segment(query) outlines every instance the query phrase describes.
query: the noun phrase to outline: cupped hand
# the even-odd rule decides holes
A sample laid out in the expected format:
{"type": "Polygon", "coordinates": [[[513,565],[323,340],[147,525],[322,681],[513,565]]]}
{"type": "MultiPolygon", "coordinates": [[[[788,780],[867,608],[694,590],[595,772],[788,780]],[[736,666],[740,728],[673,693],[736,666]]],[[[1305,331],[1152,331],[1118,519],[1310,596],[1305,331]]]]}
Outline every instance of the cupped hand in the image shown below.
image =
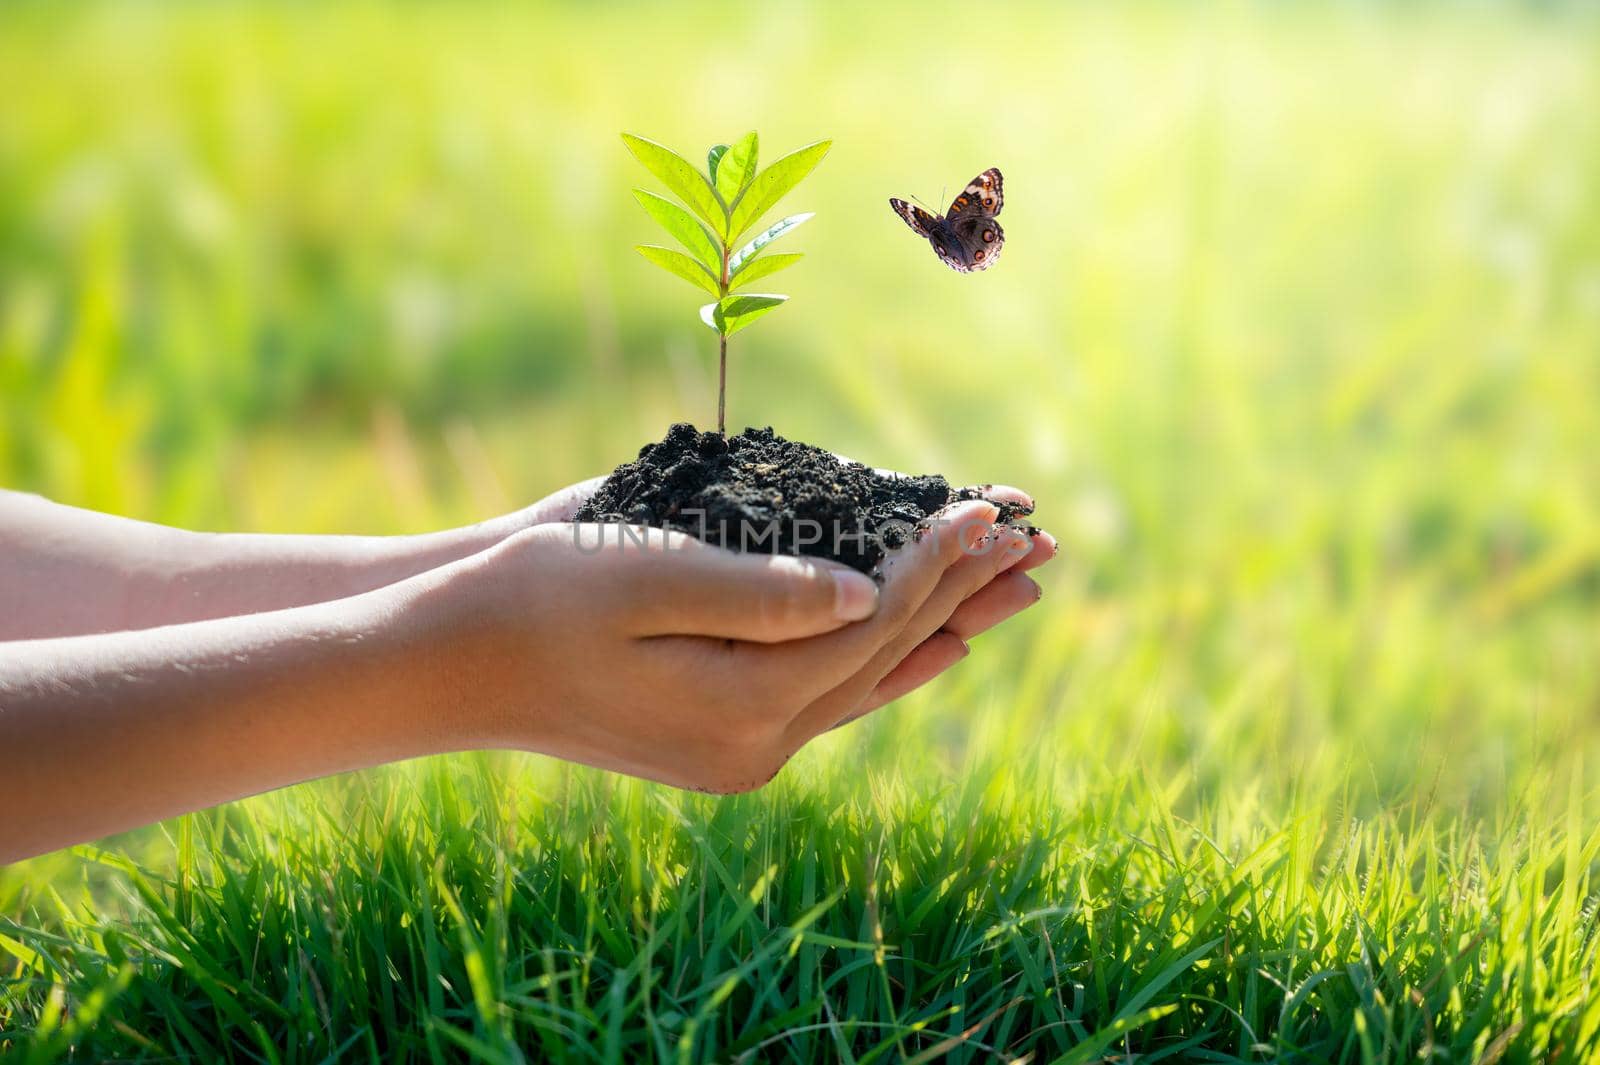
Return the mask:
{"type": "MultiPolygon", "coordinates": [[[[1034,548],[1021,562],[996,574],[992,580],[965,599],[940,629],[914,648],[882,679],[859,709],[839,723],[844,724],[919,688],[961,661],[970,653],[969,640],[1033,605],[1042,596],[1042,588],[1024,573],[1054,559],[1059,545],[1052,535],[1040,530],[1034,537],[1034,548]]],[[[601,475],[568,485],[518,512],[519,522],[528,526],[548,522],[568,522],[607,477],[601,475]]],[[[987,500],[1014,505],[1022,514],[1031,514],[1035,505],[1031,495],[1011,485],[989,484],[978,489],[987,500]]],[[[876,467],[874,472],[884,477],[905,477],[904,472],[876,467]]],[[[840,463],[855,462],[847,456],[835,454],[840,463]]]]}
{"type": "MultiPolygon", "coordinates": [[[[425,597],[426,639],[468,743],[519,747],[697,790],[732,793],[763,785],[806,742],[919,686],[966,655],[966,640],[1036,601],[1039,587],[1024,573],[1054,555],[1054,540],[994,525],[998,510],[985,500],[948,507],[928,533],[885,558],[881,585],[842,565],[811,558],[734,553],[674,531],[566,522],[592,481],[545,501],[547,519],[446,570],[425,597]]],[[[992,497],[1026,503],[1020,491],[995,488],[992,497]]]]}

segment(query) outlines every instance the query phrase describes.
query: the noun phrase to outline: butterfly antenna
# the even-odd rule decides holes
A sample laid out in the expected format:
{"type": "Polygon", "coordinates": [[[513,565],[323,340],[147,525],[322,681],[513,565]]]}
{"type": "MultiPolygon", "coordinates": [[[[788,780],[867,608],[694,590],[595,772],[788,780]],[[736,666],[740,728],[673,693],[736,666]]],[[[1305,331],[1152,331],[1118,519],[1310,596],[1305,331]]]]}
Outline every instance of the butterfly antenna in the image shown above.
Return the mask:
{"type": "MultiPolygon", "coordinates": [[[[945,209],[933,207],[918,197],[913,196],[912,200],[924,209],[937,216],[942,215],[945,209]]],[[[942,187],[939,202],[945,202],[944,197],[947,187],[942,187]]]]}

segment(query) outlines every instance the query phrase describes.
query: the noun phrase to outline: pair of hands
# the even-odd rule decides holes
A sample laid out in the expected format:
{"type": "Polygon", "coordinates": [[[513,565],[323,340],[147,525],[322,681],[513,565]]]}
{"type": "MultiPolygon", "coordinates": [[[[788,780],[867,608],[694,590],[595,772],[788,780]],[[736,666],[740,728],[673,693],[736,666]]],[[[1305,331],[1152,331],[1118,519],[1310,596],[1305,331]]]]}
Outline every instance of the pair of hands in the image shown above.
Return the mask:
{"type": "MultiPolygon", "coordinates": [[[[994,526],[996,507],[980,500],[955,505],[920,539],[889,554],[881,585],[843,566],[806,558],[735,553],[675,532],[569,522],[596,482],[586,482],[527,509],[468,528],[405,538],[195,534],[0,492],[0,669],[0,750],[26,752],[8,765],[9,802],[0,822],[0,863],[303,780],[444,751],[489,747],[523,748],[688,788],[728,793],[759,787],[806,742],[923,684],[968,654],[966,640],[1035,602],[1040,589],[1025,572],[1055,555],[1054,540],[994,526]]],[[[991,497],[1029,506],[1023,493],[1001,488],[991,497]]]]}
{"type": "MultiPolygon", "coordinates": [[[[569,517],[597,482],[584,482],[522,512],[526,528],[451,567],[419,593],[435,644],[452,667],[449,684],[472,733],[472,745],[522,748],[692,789],[724,793],[749,790],[765,784],[802,745],[821,733],[848,723],[924,684],[968,655],[968,640],[1035,603],[1042,591],[1026,572],[1053,558],[1055,539],[996,525],[997,507],[976,500],[947,507],[928,534],[887,557],[881,586],[847,567],[822,560],[730,552],[677,532],[644,529],[637,538],[619,535],[616,527],[570,524],[569,517]]],[[[1031,507],[1031,500],[1017,488],[995,487],[988,497],[1031,507]]]]}

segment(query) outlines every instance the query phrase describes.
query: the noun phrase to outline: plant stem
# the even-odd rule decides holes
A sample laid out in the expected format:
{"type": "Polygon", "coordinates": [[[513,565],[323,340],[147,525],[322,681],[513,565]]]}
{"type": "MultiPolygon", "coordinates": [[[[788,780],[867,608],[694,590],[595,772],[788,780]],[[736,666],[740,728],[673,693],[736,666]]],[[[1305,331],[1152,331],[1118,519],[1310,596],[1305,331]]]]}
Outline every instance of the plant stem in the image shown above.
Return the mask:
{"type": "Polygon", "coordinates": [[[718,428],[719,434],[726,436],[725,417],[726,374],[727,360],[727,335],[719,333],[719,384],[718,407],[718,428]]]}
{"type": "MultiPolygon", "coordinates": [[[[719,329],[719,377],[718,400],[718,432],[726,438],[725,411],[727,353],[727,334],[719,329]]],[[[722,265],[719,300],[728,296],[731,280],[729,272],[731,248],[724,240],[721,247],[722,253],[722,265]]]]}

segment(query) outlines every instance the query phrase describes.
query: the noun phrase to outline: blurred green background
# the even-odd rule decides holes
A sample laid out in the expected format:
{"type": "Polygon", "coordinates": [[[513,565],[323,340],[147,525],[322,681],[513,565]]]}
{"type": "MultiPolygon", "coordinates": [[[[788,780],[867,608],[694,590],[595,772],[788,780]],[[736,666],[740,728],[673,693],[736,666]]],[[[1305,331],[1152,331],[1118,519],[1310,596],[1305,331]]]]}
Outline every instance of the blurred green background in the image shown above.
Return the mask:
{"type": "MultiPolygon", "coordinates": [[[[1001,6],[977,27],[960,7],[519,7],[343,4],[261,8],[233,5],[8,6],[0,46],[8,97],[0,123],[0,480],[67,502],[203,528],[396,533],[482,518],[625,460],[673,420],[710,418],[714,353],[691,290],[655,273],[630,248],[656,236],[627,189],[653,183],[621,148],[618,130],[640,131],[692,155],[756,126],[771,157],[823,135],[838,145],[786,207],[819,213],[791,242],[810,257],[782,279],[793,303],[734,346],[729,421],[763,425],[884,466],[1026,485],[1067,550],[1051,581],[1052,616],[1027,623],[1065,669],[1091,617],[1144,621],[1149,608],[1194,614],[1215,647],[1175,634],[1166,670],[1241,642],[1291,684],[1307,652],[1406,662],[1416,738],[1542,713],[1552,733],[1586,705],[1550,675],[1590,657],[1593,625],[1531,635],[1563,610],[1589,617],[1600,589],[1600,39],[1592,13],[1490,6],[1244,5],[1001,6]],[[991,163],[1007,173],[1005,264],[974,278],[945,271],[885,206],[889,194],[941,201],[991,163]],[[1485,687],[1485,635],[1521,639],[1485,687]]],[[[1329,686],[1276,713],[1313,752],[1323,731],[1375,710],[1329,686]]],[[[1388,741],[1379,759],[1418,753],[1388,741]]],[[[1002,671],[993,653],[965,668],[1002,671]]]]}
{"type": "MultiPolygon", "coordinates": [[[[0,18],[0,484],[141,518],[214,529],[400,533],[477,520],[624,461],[672,421],[712,419],[714,338],[696,319],[697,296],[630,250],[656,235],[627,190],[654,186],[617,139],[627,129],[699,158],[708,145],[759,128],[766,160],[822,136],[836,147],[784,206],[818,216],[786,242],[809,257],[778,280],[791,304],[733,343],[729,424],[761,424],[882,466],[1027,486],[1063,547],[1040,608],[979,644],[951,678],[796,761],[782,787],[859,798],[978,772],[1075,806],[1142,779],[1171,810],[1209,819],[1224,850],[1310,812],[1319,839],[1345,818],[1426,809],[1518,839],[1532,810],[1595,810],[1600,698],[1600,15],[1581,5],[1309,3],[946,5],[340,4],[6,5],[0,18]],[[990,164],[1006,173],[1006,257],[981,276],[948,272],[887,208],[891,194],[941,204],[990,164]]],[[[10,897],[67,869],[55,858],[14,872],[10,897]]],[[[121,845],[166,854],[153,831],[121,845]]]]}

